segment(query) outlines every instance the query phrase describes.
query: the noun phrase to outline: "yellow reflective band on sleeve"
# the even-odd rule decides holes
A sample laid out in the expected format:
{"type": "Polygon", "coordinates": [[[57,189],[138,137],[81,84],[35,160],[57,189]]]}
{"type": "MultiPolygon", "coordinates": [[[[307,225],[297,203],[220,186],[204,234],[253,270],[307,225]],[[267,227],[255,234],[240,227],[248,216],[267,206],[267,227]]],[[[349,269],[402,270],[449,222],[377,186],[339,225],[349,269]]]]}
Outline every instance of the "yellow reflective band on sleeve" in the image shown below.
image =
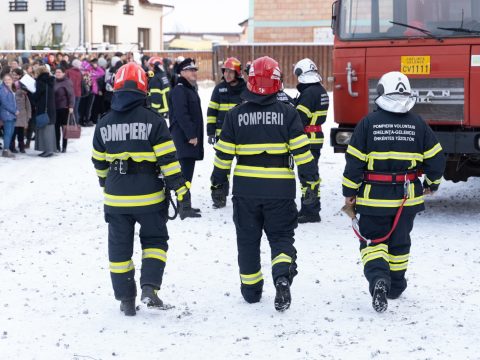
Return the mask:
{"type": "MultiPolygon", "coordinates": [[[[403,199],[394,200],[376,199],[368,199],[359,197],[356,201],[357,205],[373,207],[384,208],[393,208],[401,206],[403,199]]],[[[404,206],[415,206],[424,203],[424,199],[423,194],[422,196],[416,197],[409,199],[405,202],[404,206]]]]}
{"type": "Polygon", "coordinates": [[[232,103],[220,103],[219,106],[219,111],[227,111],[231,109],[237,105],[238,104],[232,103]]]}
{"type": "Polygon", "coordinates": [[[230,170],[233,160],[227,160],[221,159],[217,156],[215,156],[214,161],[214,166],[221,169],[226,170],[230,170]]]}
{"type": "Polygon", "coordinates": [[[217,120],[216,116],[207,116],[207,124],[216,124],[216,118],[217,120]]]}
{"type": "Polygon", "coordinates": [[[423,159],[428,159],[433,157],[437,154],[442,151],[442,147],[441,147],[440,143],[437,143],[437,144],[423,154],[423,159]]]}
{"type": "Polygon", "coordinates": [[[163,143],[155,145],[153,148],[154,152],[157,157],[168,154],[168,153],[175,152],[176,150],[174,144],[172,140],[170,140],[163,143]]]}
{"type": "Polygon", "coordinates": [[[208,107],[215,110],[218,110],[220,105],[218,103],[211,101],[210,100],[208,107]]]}
{"type": "Polygon", "coordinates": [[[215,144],[214,149],[222,152],[228,154],[235,155],[235,144],[226,142],[222,140],[220,140],[215,144]]]}
{"type": "Polygon", "coordinates": [[[96,173],[98,177],[105,178],[106,178],[109,170],[107,167],[107,169],[99,170],[101,169],[96,169],[96,173]]]}
{"type": "Polygon", "coordinates": [[[132,260],[127,260],[129,261],[121,262],[110,262],[109,267],[111,273],[121,274],[122,273],[126,273],[134,270],[134,264],[132,260]]]}
{"type": "Polygon", "coordinates": [[[219,137],[221,135],[222,129],[216,129],[216,133],[215,131],[217,137],[219,137]]]}
{"type": "Polygon", "coordinates": [[[186,183],[185,181],[185,185],[176,190],[177,197],[179,201],[182,201],[185,194],[187,193],[191,186],[191,183],[187,181],[186,183]]]}
{"type": "Polygon", "coordinates": [[[170,91],[170,87],[167,87],[163,89],[154,88],[150,89],[150,93],[153,94],[151,93],[165,94],[170,91]]]}
{"type": "Polygon", "coordinates": [[[271,262],[272,267],[277,264],[280,263],[292,263],[292,258],[286,254],[282,253],[272,259],[272,264],[271,262]]]}
{"type": "Polygon", "coordinates": [[[290,139],[289,142],[288,146],[290,151],[292,151],[308,145],[309,145],[309,141],[308,137],[304,134],[301,135],[293,139],[290,139]]]}
{"type": "Polygon", "coordinates": [[[363,196],[365,199],[369,199],[371,188],[371,184],[366,184],[364,189],[364,193],[363,196]]]}
{"type": "Polygon", "coordinates": [[[105,151],[104,153],[96,151],[98,150],[92,149],[92,158],[96,159],[94,160],[105,161],[106,159],[106,155],[105,151]]]}
{"type": "Polygon", "coordinates": [[[236,155],[254,155],[259,154],[263,152],[267,152],[269,154],[283,154],[288,152],[288,147],[286,143],[264,143],[260,144],[236,144],[236,155]]]}
{"type": "Polygon", "coordinates": [[[115,160],[124,160],[131,159],[136,162],[148,161],[149,162],[156,162],[157,160],[154,152],[124,152],[122,153],[117,153],[113,154],[109,153],[106,153],[106,160],[110,162],[112,162],[115,160]]]}
{"type": "Polygon", "coordinates": [[[134,207],[147,206],[156,204],[160,203],[165,200],[165,194],[163,190],[162,191],[154,193],[142,195],[132,195],[128,196],[112,195],[104,193],[104,203],[109,206],[116,207],[134,207]]]}
{"type": "Polygon", "coordinates": [[[368,159],[381,160],[400,160],[411,161],[413,160],[418,161],[422,161],[423,159],[423,155],[419,153],[399,152],[389,151],[391,152],[372,152],[367,155],[368,159]]]}
{"type": "Polygon", "coordinates": [[[352,145],[348,145],[346,152],[347,153],[357,158],[362,161],[366,162],[367,160],[367,155],[363,153],[352,145]]]}
{"type": "Polygon", "coordinates": [[[293,157],[296,165],[299,166],[307,163],[314,160],[314,158],[310,150],[307,150],[307,151],[303,153],[298,155],[294,155],[293,157]]]}
{"type": "Polygon", "coordinates": [[[270,168],[251,166],[237,165],[234,171],[234,175],[237,176],[257,178],[274,179],[295,179],[295,175],[292,169],[286,168],[270,168]]]}
{"type": "Polygon", "coordinates": [[[295,108],[297,108],[297,110],[301,111],[306,114],[308,118],[311,118],[312,117],[312,113],[311,112],[306,106],[302,105],[299,105],[295,108]]]}
{"type": "Polygon", "coordinates": [[[365,266],[368,262],[379,258],[383,259],[387,262],[389,262],[388,247],[386,244],[376,244],[378,245],[368,246],[360,251],[363,265],[365,266]]]}
{"type": "MultiPolygon", "coordinates": [[[[309,139],[310,143],[311,144],[323,144],[324,142],[324,138],[311,138],[309,139]]],[[[312,135],[315,135],[313,132],[312,135]]]]}
{"type": "Polygon", "coordinates": [[[258,283],[263,280],[263,276],[261,271],[258,272],[254,274],[240,274],[241,282],[246,285],[253,285],[258,283]]]}
{"type": "Polygon", "coordinates": [[[343,175],[342,185],[352,189],[358,190],[362,184],[362,182],[358,183],[359,184],[355,183],[349,179],[344,176],[343,175]]]}
{"type": "Polygon", "coordinates": [[[161,249],[155,248],[147,248],[142,250],[142,259],[148,259],[146,258],[156,259],[161,261],[166,262],[167,259],[167,255],[165,251],[161,249]]]}
{"type": "Polygon", "coordinates": [[[181,172],[181,167],[179,162],[178,161],[174,161],[176,162],[173,162],[163,166],[160,166],[161,172],[162,172],[164,176],[170,176],[181,172]]]}
{"type": "Polygon", "coordinates": [[[439,185],[441,183],[442,179],[442,176],[440,179],[432,181],[433,180],[431,180],[426,176],[425,175],[425,179],[427,183],[427,185],[433,185],[431,184],[439,185]]]}

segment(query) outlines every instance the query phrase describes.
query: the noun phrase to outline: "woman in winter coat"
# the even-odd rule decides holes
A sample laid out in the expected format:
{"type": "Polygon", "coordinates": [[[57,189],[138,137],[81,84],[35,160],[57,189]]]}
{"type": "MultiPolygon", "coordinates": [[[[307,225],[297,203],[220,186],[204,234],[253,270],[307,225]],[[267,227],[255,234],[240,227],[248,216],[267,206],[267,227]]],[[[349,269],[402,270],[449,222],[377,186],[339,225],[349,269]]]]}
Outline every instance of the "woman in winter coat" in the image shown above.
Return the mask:
{"type": "Polygon", "coordinates": [[[36,131],[35,150],[43,152],[39,156],[44,157],[48,157],[52,156],[56,148],[55,139],[55,124],[56,120],[55,97],[54,88],[55,78],[51,76],[46,66],[39,66],[36,70],[36,90],[34,97],[36,112],[36,116],[47,113],[49,118],[49,122],[45,127],[41,128],[36,127],[36,131]]]}
{"type": "Polygon", "coordinates": [[[14,156],[9,149],[11,141],[13,137],[15,127],[16,117],[18,114],[17,108],[16,106],[14,82],[12,77],[8,72],[1,77],[3,82],[0,86],[0,118],[3,122],[4,134],[4,149],[1,156],[5,157],[14,158],[14,156]]]}
{"type": "Polygon", "coordinates": [[[25,129],[27,129],[29,120],[31,117],[31,105],[28,96],[27,90],[23,88],[21,83],[19,81],[24,74],[23,70],[21,68],[17,68],[12,71],[12,75],[14,79],[16,91],[15,92],[16,103],[18,112],[16,119],[14,136],[13,136],[10,147],[11,152],[16,153],[15,138],[17,138],[18,142],[18,147],[21,153],[25,153],[25,145],[24,141],[25,129]]]}
{"type": "MultiPolygon", "coordinates": [[[[60,133],[63,126],[67,125],[68,119],[70,114],[73,114],[75,103],[75,95],[72,83],[70,79],[66,77],[65,69],[59,66],[55,71],[55,97],[56,119],[55,125],[56,145],[57,151],[60,151],[60,133]]],[[[65,153],[67,146],[67,139],[63,137],[62,146],[62,152],[65,153]]]]}

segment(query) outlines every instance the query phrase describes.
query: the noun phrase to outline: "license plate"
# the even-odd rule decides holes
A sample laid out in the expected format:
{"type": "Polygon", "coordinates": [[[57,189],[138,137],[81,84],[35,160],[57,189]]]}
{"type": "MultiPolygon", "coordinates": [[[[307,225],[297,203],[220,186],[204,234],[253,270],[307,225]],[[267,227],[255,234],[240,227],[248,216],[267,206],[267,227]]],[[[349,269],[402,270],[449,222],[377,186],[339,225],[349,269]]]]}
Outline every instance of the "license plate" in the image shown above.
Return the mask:
{"type": "Polygon", "coordinates": [[[401,56],[401,72],[406,75],[419,74],[430,74],[431,69],[430,60],[430,56],[401,56]]]}

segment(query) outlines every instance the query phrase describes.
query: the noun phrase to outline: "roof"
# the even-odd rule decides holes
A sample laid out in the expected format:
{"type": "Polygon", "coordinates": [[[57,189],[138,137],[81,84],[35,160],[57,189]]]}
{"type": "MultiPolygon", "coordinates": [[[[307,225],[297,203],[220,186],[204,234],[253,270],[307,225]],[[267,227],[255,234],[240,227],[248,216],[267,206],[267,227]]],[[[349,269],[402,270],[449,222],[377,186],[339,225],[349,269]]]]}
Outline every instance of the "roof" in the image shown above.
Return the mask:
{"type": "Polygon", "coordinates": [[[161,0],[139,0],[139,3],[145,5],[149,5],[163,7],[167,7],[174,8],[174,6],[172,5],[163,3],[161,0]]]}
{"type": "Polygon", "coordinates": [[[196,50],[211,50],[212,48],[212,43],[211,41],[203,40],[194,40],[177,38],[177,39],[172,40],[169,45],[170,50],[171,49],[175,49],[196,50]]]}

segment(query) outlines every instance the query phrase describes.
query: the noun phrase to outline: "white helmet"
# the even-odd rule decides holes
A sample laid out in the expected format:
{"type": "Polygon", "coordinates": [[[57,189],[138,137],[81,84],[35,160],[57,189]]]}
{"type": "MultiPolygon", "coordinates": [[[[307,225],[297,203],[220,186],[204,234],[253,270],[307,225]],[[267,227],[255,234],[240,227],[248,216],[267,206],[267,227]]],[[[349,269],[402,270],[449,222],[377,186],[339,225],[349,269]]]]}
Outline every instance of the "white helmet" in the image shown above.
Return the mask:
{"type": "Polygon", "coordinates": [[[402,73],[395,71],[389,72],[383,75],[378,82],[377,89],[378,96],[375,102],[383,110],[395,113],[405,113],[411,110],[415,104],[416,98],[412,96],[411,86],[408,77],[402,73]]]}
{"type": "Polygon", "coordinates": [[[318,72],[318,68],[314,62],[308,58],[306,58],[301,60],[295,65],[294,70],[294,75],[298,77],[298,82],[305,84],[317,83],[322,81],[322,78],[318,72]]]}

